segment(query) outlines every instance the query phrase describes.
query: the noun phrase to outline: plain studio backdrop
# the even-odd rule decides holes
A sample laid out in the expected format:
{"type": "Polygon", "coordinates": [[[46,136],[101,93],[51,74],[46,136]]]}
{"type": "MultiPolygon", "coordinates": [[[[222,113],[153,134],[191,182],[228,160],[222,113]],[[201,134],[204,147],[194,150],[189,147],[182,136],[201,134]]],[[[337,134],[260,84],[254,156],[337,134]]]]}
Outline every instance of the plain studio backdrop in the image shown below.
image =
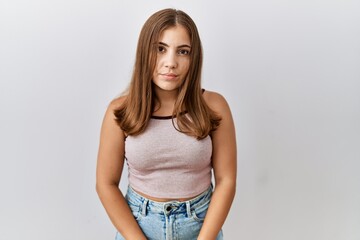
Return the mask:
{"type": "MultiPolygon", "coordinates": [[[[229,240],[360,240],[360,2],[355,0],[319,0],[185,1],[158,1],[32,0],[1,0],[0,6],[0,240],[97,240],[114,239],[115,232],[95,192],[95,173],[100,127],[105,110],[109,102],[126,88],[131,75],[138,35],[145,20],[155,11],[169,7],[185,10],[196,22],[202,39],[204,51],[203,88],[221,93],[227,99],[232,110],[237,130],[238,162],[237,194],[232,209],[224,226],[224,237],[229,240]]],[[[120,188],[126,190],[127,182],[124,176],[120,188]]]]}

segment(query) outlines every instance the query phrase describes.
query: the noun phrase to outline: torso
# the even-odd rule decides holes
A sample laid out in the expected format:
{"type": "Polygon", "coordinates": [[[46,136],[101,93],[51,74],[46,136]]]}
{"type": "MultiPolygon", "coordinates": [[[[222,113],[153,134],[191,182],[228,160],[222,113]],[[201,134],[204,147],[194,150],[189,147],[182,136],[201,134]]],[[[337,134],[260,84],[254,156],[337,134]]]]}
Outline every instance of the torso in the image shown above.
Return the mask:
{"type": "Polygon", "coordinates": [[[175,129],[176,119],[172,120],[170,115],[162,118],[156,117],[151,119],[145,131],[139,135],[133,136],[128,136],[125,141],[125,157],[128,168],[128,180],[131,187],[141,195],[147,198],[158,202],[172,200],[185,200],[190,199],[200,194],[210,186],[211,182],[211,166],[212,144],[211,137],[208,136],[203,139],[199,140],[192,136],[187,135],[175,129]]]}
{"type": "MultiPolygon", "coordinates": [[[[197,196],[201,193],[190,196],[189,196],[182,198],[177,198],[179,197],[173,198],[169,198],[155,197],[140,191],[135,189],[132,189],[140,195],[144,197],[153,201],[159,202],[178,201],[186,201],[191,199],[197,196]]],[[[169,116],[169,113],[173,111],[170,111],[167,107],[166,109],[162,108],[163,109],[159,109],[159,111],[154,112],[153,116],[156,118],[158,117],[161,118],[169,116]]],[[[206,101],[207,102],[212,102],[210,97],[212,93],[210,91],[210,93],[206,91],[203,94],[204,98],[206,101]]]]}

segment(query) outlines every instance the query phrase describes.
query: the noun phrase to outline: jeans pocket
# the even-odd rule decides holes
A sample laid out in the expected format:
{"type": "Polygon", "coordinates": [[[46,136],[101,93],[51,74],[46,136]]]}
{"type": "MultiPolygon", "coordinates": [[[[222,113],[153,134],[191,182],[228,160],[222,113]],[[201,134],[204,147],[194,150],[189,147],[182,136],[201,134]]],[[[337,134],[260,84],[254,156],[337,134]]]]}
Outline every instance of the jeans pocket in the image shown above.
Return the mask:
{"type": "Polygon", "coordinates": [[[199,208],[194,209],[192,212],[192,216],[195,221],[199,222],[203,222],[205,218],[209,205],[208,203],[207,205],[205,205],[199,208]]]}
{"type": "Polygon", "coordinates": [[[131,201],[130,202],[127,198],[127,202],[130,209],[136,221],[137,219],[137,221],[140,220],[141,216],[141,207],[137,204],[136,204],[131,201]]]}

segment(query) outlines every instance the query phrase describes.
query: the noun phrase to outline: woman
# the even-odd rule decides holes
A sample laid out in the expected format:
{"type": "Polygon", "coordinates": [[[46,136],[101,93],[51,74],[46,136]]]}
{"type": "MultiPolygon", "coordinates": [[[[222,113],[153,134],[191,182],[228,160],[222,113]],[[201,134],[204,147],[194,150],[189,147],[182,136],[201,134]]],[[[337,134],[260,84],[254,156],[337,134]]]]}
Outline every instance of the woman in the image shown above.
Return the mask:
{"type": "Polygon", "coordinates": [[[144,24],[139,37],[133,76],[127,93],[111,102],[105,114],[101,131],[97,168],[97,181],[96,188],[101,201],[117,231],[116,239],[182,239],[186,240],[197,239],[222,239],[222,226],[230,209],[235,194],[236,182],[236,146],[234,125],[229,107],[225,99],[219,94],[201,89],[200,81],[202,64],[202,47],[197,29],[191,18],[184,12],[172,9],[165,9],[153,14],[144,24]],[[125,160],[128,166],[128,177],[129,185],[125,198],[118,187],[125,160]],[[215,185],[214,190],[211,181],[212,168],[214,173],[215,185]]]}

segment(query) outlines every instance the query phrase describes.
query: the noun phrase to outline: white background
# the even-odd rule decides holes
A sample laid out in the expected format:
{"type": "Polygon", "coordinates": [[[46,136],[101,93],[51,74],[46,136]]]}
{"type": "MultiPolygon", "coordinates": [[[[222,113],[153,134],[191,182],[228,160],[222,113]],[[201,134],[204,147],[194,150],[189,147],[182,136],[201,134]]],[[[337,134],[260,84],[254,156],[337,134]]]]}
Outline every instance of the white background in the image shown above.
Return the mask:
{"type": "MultiPolygon", "coordinates": [[[[1,0],[0,5],[0,240],[95,240],[114,239],[115,230],[108,219],[95,191],[95,170],[100,126],[104,112],[110,100],[123,91],[128,84],[134,60],[137,38],[143,23],[155,11],[169,6],[184,10],[196,21],[203,42],[204,52],[203,87],[223,94],[231,106],[237,129],[238,153],[238,176],[237,193],[232,210],[224,226],[225,240],[360,240],[360,2],[355,0],[321,0],[183,1],[167,1],[61,0],[50,1],[1,0]]],[[[126,187],[126,180],[122,180],[121,188],[126,187]]]]}

